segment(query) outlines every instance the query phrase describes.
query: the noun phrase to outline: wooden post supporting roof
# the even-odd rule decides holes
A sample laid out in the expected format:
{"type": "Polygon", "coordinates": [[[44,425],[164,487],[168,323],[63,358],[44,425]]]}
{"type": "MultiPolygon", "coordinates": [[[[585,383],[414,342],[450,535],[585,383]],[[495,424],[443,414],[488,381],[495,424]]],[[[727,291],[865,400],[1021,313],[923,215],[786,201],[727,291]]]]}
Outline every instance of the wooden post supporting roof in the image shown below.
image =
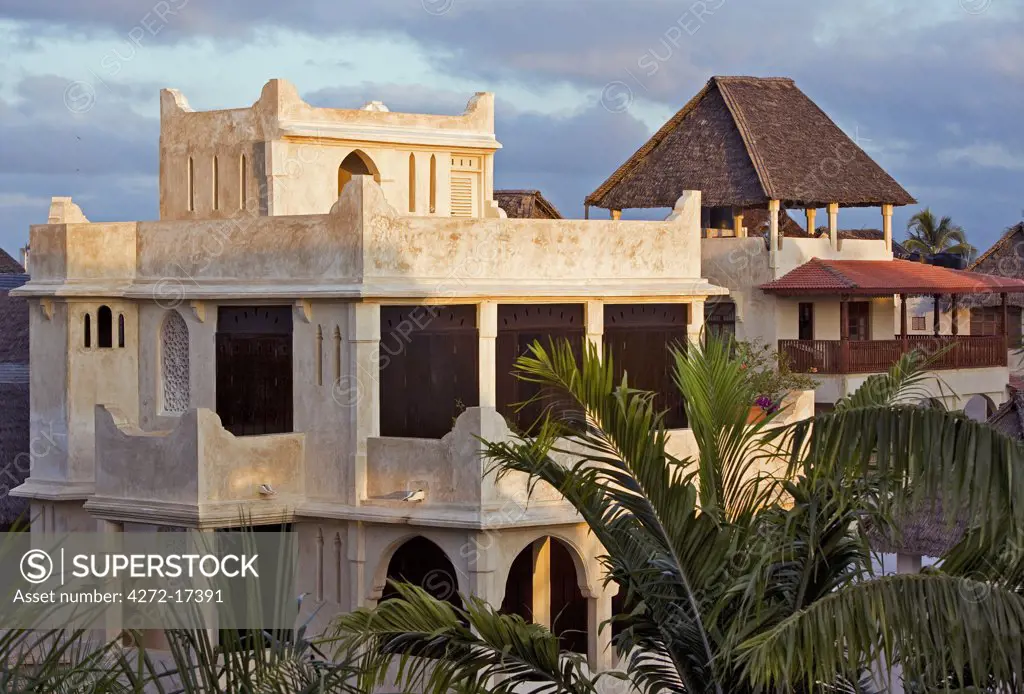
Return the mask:
{"type": "Polygon", "coordinates": [[[908,335],[907,294],[900,294],[901,313],[900,318],[902,349],[903,354],[907,353],[908,349],[908,335]]]}
{"type": "Polygon", "coordinates": [[[840,328],[840,365],[841,373],[849,373],[849,298],[845,295],[840,298],[840,319],[841,323],[840,328]]]}
{"type": "Polygon", "coordinates": [[[817,208],[808,208],[805,210],[806,222],[806,229],[808,236],[816,236],[816,228],[815,223],[817,208]]]}
{"type": "Polygon", "coordinates": [[[934,336],[940,336],[940,294],[933,294],[933,324],[934,336]]]}

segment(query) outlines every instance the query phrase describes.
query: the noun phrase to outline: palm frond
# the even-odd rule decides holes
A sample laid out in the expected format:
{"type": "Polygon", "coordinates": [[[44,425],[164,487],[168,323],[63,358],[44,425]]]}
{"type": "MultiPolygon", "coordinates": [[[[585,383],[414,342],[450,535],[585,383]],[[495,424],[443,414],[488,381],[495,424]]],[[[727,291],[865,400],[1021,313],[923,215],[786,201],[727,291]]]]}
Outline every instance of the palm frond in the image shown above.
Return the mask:
{"type": "Polygon", "coordinates": [[[363,672],[362,686],[368,691],[394,677],[401,686],[418,691],[445,694],[449,691],[511,693],[524,681],[530,681],[533,690],[541,694],[563,692],[577,694],[595,692],[600,675],[592,677],[586,672],[585,659],[579,654],[560,652],[558,638],[542,627],[527,623],[515,615],[503,615],[476,597],[463,597],[464,609],[438,600],[416,586],[394,583],[398,596],[385,601],[373,609],[361,609],[338,619],[327,642],[333,644],[338,652],[360,652],[363,672]]]}
{"type": "Polygon", "coordinates": [[[883,657],[887,663],[900,663],[911,672],[930,672],[948,667],[963,682],[965,670],[987,673],[1004,687],[1024,680],[1024,599],[994,585],[957,577],[928,574],[890,576],[851,585],[816,602],[767,631],[752,638],[740,647],[740,661],[755,687],[786,690],[830,680],[836,672],[856,671],[883,657]]]}

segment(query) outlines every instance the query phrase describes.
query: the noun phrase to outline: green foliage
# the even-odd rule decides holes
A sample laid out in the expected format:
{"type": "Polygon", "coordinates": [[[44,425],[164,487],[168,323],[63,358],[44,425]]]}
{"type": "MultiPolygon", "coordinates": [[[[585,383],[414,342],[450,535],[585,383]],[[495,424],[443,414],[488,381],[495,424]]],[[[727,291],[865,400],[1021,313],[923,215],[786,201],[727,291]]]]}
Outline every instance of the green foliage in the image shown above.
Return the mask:
{"type": "Polygon", "coordinates": [[[938,220],[928,207],[911,217],[907,224],[908,238],[903,244],[908,251],[931,255],[944,252],[957,254],[972,260],[977,252],[976,248],[967,242],[966,233],[961,227],[953,223],[951,218],[947,215],[938,220]]]}
{"type": "MultiPolygon", "coordinates": [[[[782,426],[773,414],[750,427],[746,422],[752,396],[764,387],[729,346],[712,340],[675,353],[675,381],[685,398],[687,414],[699,451],[695,458],[678,459],[667,451],[667,433],[651,395],[616,381],[612,364],[590,348],[578,364],[569,345],[535,346],[518,363],[520,376],[566,393],[587,416],[585,429],[552,410],[535,436],[483,444],[498,476],[519,471],[558,490],[576,509],[605,548],[605,571],[627,600],[615,644],[632,687],[643,692],[865,691],[866,675],[881,661],[902,665],[910,686],[961,689],[977,683],[1010,689],[1024,678],[1024,605],[1018,589],[1024,560],[1006,551],[1007,537],[1024,537],[1024,479],[1020,446],[988,427],[950,413],[900,405],[922,386],[925,364],[917,355],[901,360],[889,374],[872,378],[830,413],[782,426]],[[1004,559],[985,580],[938,568],[917,576],[876,576],[866,528],[890,528],[894,518],[929,501],[946,510],[947,520],[966,519],[970,536],[944,559],[964,572],[995,555],[1004,559]],[[577,461],[567,467],[555,461],[571,449],[577,461]],[[993,584],[985,602],[977,599],[980,587],[993,584]]],[[[338,622],[339,636],[347,648],[368,648],[371,680],[395,660],[407,663],[405,685],[435,691],[450,683],[504,692],[533,680],[544,681],[548,691],[591,691],[595,683],[574,660],[557,662],[546,649],[556,644],[550,633],[476,606],[480,614],[463,614],[409,590],[402,597],[338,622]],[[452,656],[433,668],[410,665],[427,643],[452,656]],[[471,676],[484,667],[491,685],[471,676]]]]}
{"type": "Polygon", "coordinates": [[[746,380],[756,399],[763,396],[769,399],[774,407],[778,407],[784,397],[792,391],[809,390],[816,388],[817,384],[811,375],[791,371],[791,366],[785,355],[778,352],[769,345],[760,340],[735,342],[735,359],[740,362],[742,369],[747,372],[746,380]]]}

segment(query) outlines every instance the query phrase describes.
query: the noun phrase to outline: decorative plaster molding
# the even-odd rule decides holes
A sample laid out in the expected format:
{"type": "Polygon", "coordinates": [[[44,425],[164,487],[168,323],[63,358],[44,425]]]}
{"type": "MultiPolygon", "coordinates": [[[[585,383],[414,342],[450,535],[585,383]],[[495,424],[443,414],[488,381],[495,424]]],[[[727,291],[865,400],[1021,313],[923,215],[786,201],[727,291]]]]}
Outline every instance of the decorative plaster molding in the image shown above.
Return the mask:
{"type": "Polygon", "coordinates": [[[310,301],[306,299],[299,299],[295,301],[294,307],[296,312],[296,316],[303,320],[306,324],[312,322],[312,306],[310,301]]]}
{"type": "Polygon", "coordinates": [[[202,301],[194,300],[189,302],[190,307],[195,318],[201,323],[206,323],[206,304],[202,301]]]}
{"type": "Polygon", "coordinates": [[[51,320],[53,316],[53,312],[54,308],[52,299],[44,297],[40,299],[40,309],[42,314],[46,320],[51,320]]]}

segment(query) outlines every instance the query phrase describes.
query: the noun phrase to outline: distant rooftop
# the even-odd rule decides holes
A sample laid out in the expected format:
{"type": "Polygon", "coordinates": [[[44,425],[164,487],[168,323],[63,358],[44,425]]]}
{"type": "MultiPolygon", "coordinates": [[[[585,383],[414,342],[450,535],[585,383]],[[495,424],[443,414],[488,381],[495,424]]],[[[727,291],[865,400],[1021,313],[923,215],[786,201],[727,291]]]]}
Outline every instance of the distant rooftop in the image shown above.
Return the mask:
{"type": "Polygon", "coordinates": [[[539,190],[517,190],[505,189],[494,191],[494,197],[501,209],[505,211],[509,218],[558,219],[563,218],[558,210],[543,196],[539,190]]]}

